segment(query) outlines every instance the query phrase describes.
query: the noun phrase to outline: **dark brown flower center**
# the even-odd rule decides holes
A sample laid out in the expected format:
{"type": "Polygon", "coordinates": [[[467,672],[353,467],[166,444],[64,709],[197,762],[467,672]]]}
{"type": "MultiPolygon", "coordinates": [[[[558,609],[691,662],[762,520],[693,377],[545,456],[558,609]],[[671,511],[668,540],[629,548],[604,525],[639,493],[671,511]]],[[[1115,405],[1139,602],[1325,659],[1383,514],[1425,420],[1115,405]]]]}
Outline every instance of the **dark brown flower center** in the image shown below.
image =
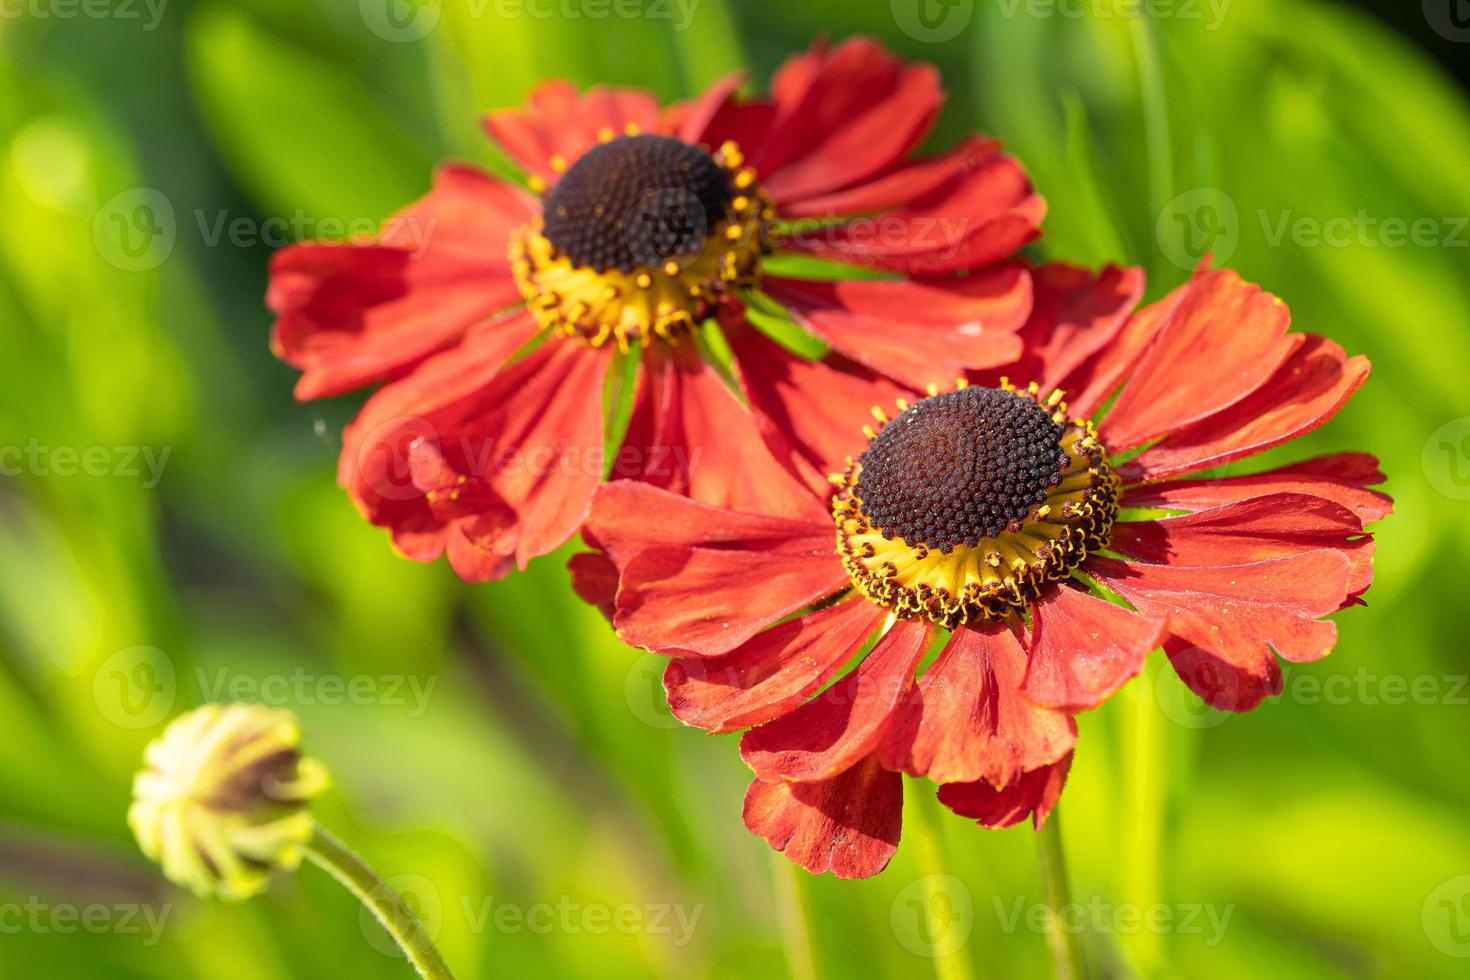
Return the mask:
{"type": "Polygon", "coordinates": [[[723,220],[734,195],[730,173],[703,149],[674,138],[652,134],[616,137],[589,150],[569,168],[546,199],[544,211],[544,235],[574,266],[589,267],[600,273],[615,268],[629,273],[638,268],[656,268],[673,257],[697,255],[705,246],[708,234],[723,220]]]}
{"type": "Polygon", "coordinates": [[[1069,458],[1060,443],[1066,427],[1036,400],[1008,391],[973,386],[925,399],[911,406],[883,427],[860,457],[856,492],[867,520],[888,539],[899,538],[911,547],[924,546],[947,554],[958,546],[975,547],[979,541],[1018,529],[1030,512],[1058,486],[1069,458]]]}

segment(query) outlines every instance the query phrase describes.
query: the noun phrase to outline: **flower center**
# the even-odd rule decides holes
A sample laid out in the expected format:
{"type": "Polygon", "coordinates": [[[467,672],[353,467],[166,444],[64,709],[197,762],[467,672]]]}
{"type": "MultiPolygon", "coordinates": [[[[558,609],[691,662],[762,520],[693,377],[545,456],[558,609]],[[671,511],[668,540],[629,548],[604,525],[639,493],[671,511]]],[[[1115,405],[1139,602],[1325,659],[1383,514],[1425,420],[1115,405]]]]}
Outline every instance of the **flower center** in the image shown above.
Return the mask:
{"type": "Polygon", "coordinates": [[[564,175],[544,203],[544,234],[573,264],[604,272],[613,267],[629,273],[638,266],[657,266],[670,257],[694,255],[702,249],[708,230],[722,219],[733,195],[731,175],[701,148],[670,137],[653,135],[622,136],[588,150],[564,175]]]}
{"type": "Polygon", "coordinates": [[[545,199],[542,218],[516,235],[511,250],[514,271],[523,295],[544,327],[596,346],[614,338],[624,350],[636,343],[645,347],[657,336],[673,344],[707,316],[732,287],[755,283],[759,273],[762,222],[772,215],[771,207],[733,142],[713,152],[668,136],[630,134],[619,136],[605,130],[600,142],[568,168],[545,199]]]}
{"type": "Polygon", "coordinates": [[[1034,505],[1045,503],[1049,492],[1059,484],[1067,455],[1058,445],[1065,428],[1034,400],[1007,391],[978,387],[967,388],[928,398],[904,411],[878,434],[859,458],[861,469],[857,489],[866,517],[885,537],[950,553],[958,544],[974,548],[980,540],[1017,530],[1034,505]]]}
{"type": "Polygon", "coordinates": [[[1093,549],[1106,545],[1118,507],[1119,483],[1089,421],[1069,417],[1059,392],[1043,400],[1036,386],[1018,390],[1003,380],[1001,389],[966,386],[907,405],[891,420],[875,409],[882,424],[856,462],[850,459],[833,502],[839,551],[857,589],[869,598],[904,615],[925,616],[948,629],[967,622],[995,620],[1026,609],[1047,583],[1068,576],[1093,549]]]}

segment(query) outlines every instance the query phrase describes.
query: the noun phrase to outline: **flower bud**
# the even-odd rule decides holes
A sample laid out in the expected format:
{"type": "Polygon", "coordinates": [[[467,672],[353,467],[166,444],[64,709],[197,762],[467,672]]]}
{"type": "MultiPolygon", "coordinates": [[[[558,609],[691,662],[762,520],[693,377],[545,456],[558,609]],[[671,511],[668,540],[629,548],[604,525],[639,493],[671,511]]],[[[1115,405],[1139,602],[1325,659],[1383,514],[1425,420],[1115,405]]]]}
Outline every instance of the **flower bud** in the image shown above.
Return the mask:
{"type": "Polygon", "coordinates": [[[327,772],[319,762],[299,754],[300,728],[290,711],[238,704],[204,706],[175,719],[145,751],[146,768],[136,775],[128,821],[145,855],[161,864],[166,877],[200,895],[234,900],[248,898],[264,890],[272,870],[295,871],[316,829],[308,804],[330,784],[327,772]]]}

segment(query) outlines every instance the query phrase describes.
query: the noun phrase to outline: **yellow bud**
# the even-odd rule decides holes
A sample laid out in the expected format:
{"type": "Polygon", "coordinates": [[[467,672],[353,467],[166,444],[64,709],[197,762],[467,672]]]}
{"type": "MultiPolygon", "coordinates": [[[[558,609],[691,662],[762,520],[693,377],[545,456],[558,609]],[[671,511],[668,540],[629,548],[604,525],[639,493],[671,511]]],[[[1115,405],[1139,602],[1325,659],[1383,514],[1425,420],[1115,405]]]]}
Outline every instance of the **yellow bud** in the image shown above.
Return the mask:
{"type": "Polygon", "coordinates": [[[273,871],[295,871],[316,828],[308,804],[330,784],[326,769],[317,761],[300,755],[300,729],[292,712],[253,705],[206,705],[177,718],[145,750],[146,767],[136,775],[128,821],[145,855],[161,864],[166,877],[200,895],[233,900],[248,898],[264,890],[273,871]]]}

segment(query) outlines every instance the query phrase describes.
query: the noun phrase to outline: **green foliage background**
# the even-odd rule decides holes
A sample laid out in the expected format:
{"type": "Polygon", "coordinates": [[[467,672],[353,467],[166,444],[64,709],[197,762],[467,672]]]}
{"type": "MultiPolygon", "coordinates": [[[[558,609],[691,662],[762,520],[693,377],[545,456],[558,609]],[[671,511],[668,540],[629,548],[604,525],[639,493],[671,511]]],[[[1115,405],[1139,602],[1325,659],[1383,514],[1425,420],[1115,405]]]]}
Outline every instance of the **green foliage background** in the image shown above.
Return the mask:
{"type": "Polygon", "coordinates": [[[1154,296],[1181,280],[1187,243],[1168,203],[1196,187],[1184,218],[1227,200],[1236,216],[1216,252],[1291,303],[1296,322],[1373,358],[1376,375],[1343,415],[1292,453],[1361,447],[1381,455],[1399,511],[1383,526],[1371,606],[1341,614],[1342,642],[1328,661],[1288,671],[1288,695],[1245,717],[1205,713],[1160,664],[1084,723],[1077,763],[1060,811],[1078,900],[1121,911],[1086,939],[1098,976],[1464,977],[1468,962],[1443,951],[1470,862],[1465,586],[1470,507],[1434,432],[1470,412],[1470,248],[1385,245],[1369,234],[1339,248],[1272,236],[1282,218],[1431,218],[1444,236],[1470,211],[1470,109],[1450,80],[1407,44],[1339,4],[1298,0],[1236,0],[1215,18],[1036,17],[1027,3],[978,2],[968,29],[939,44],[906,35],[885,2],[700,0],[686,30],[673,18],[502,16],[523,6],[468,0],[422,10],[438,23],[415,41],[386,40],[382,4],[344,0],[172,0],[156,23],[140,2],[104,18],[39,14],[0,22],[0,444],[169,449],[162,480],[27,473],[0,481],[0,907],[145,903],[169,916],[156,945],[120,927],[69,934],[0,917],[0,976],[137,978],[405,977],[406,965],[377,950],[351,899],[311,868],[244,906],[201,902],[170,889],[137,853],[123,822],[132,770],[165,719],[205,699],[219,681],[400,677],[435,686],[422,713],[409,692],[343,704],[319,686],[297,705],[311,749],[337,777],[321,817],[415,896],[462,976],[1040,976],[1049,969],[1044,935],[1009,916],[1040,901],[1032,833],[983,831],[912,794],[901,851],[884,875],[858,884],[794,875],[740,824],[746,773],[731,741],[677,729],[656,697],[657,662],[617,644],[598,614],[573,600],[558,556],[505,583],[475,588],[394,555],[333,484],[336,436],[357,402],[292,403],[292,373],[269,355],[263,294],[269,245],[213,237],[218,219],[373,222],[425,190],[433,161],[452,155],[498,166],[476,120],[547,76],[642,85],[676,98],[743,64],[757,82],[818,34],[876,33],[907,56],[937,61],[952,93],[935,145],[978,127],[1004,137],[1051,203],[1040,255],[1147,266],[1154,296]],[[603,907],[677,904],[700,915],[689,943],[654,930],[494,927],[497,905],[603,907]],[[107,229],[118,193],[152,188],[175,212],[173,250],[121,257],[107,229]],[[957,954],[926,958],[912,901],[930,901],[928,927],[972,930],[957,954]],[[1174,927],[1140,930],[1122,910],[1161,906],[1174,927]],[[1189,912],[1196,905],[1230,917],[1222,935],[1189,912]],[[1393,704],[1399,683],[1438,692],[1393,704]]]}

